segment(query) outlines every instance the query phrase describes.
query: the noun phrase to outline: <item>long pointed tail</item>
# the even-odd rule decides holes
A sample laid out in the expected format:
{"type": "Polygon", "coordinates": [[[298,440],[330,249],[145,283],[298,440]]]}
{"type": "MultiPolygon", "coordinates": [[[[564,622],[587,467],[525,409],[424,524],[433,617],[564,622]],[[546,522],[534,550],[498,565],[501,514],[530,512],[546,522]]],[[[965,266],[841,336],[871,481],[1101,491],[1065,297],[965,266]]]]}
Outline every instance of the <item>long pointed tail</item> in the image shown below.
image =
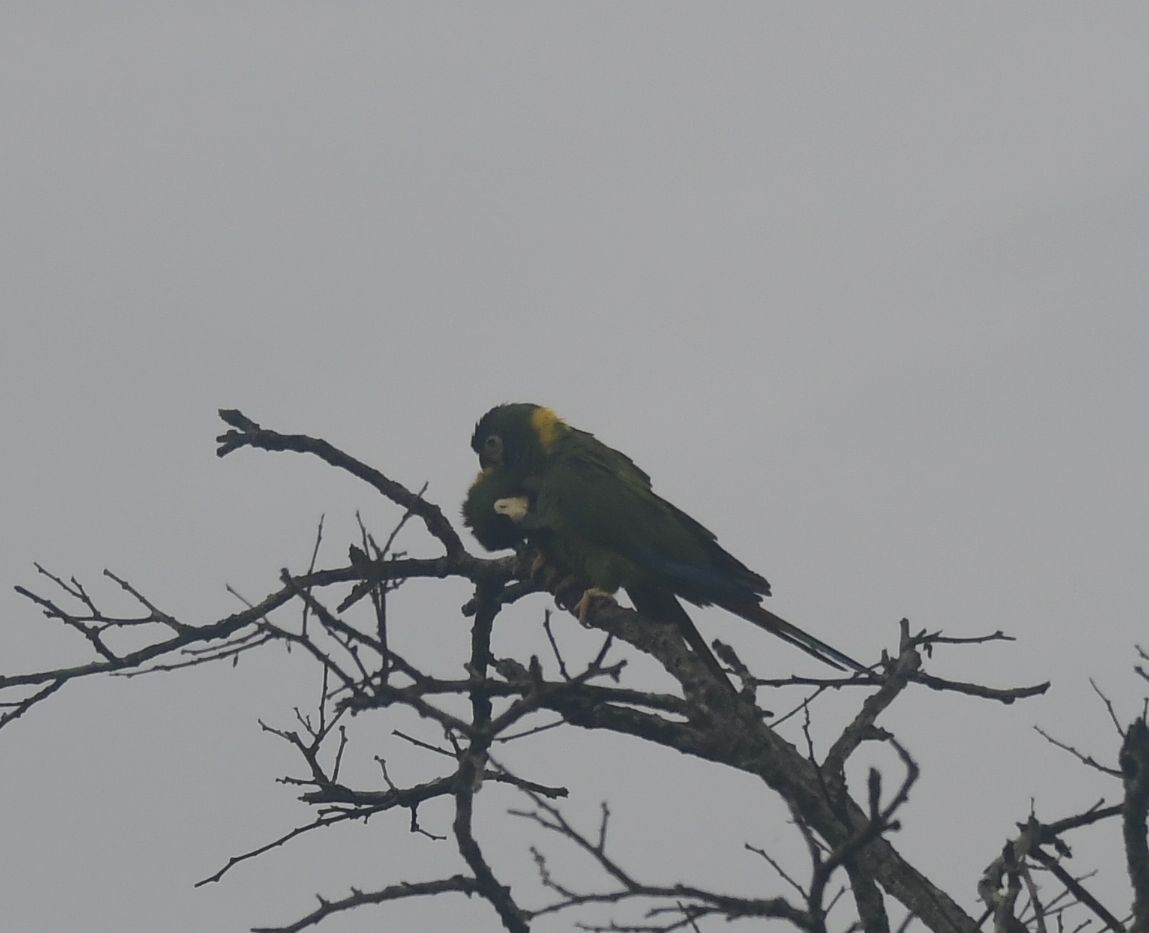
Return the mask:
{"type": "Polygon", "coordinates": [[[676,627],[692,650],[708,668],[717,680],[729,687],[731,685],[726,672],[714,656],[706,642],[681,604],[672,594],[654,590],[648,591],[636,587],[627,589],[627,593],[640,614],[655,621],[672,624],[676,627]]]}
{"type": "Polygon", "coordinates": [[[828,665],[841,670],[850,670],[856,672],[864,672],[868,669],[844,653],[788,622],[757,603],[722,604],[722,607],[768,631],[828,665]]]}

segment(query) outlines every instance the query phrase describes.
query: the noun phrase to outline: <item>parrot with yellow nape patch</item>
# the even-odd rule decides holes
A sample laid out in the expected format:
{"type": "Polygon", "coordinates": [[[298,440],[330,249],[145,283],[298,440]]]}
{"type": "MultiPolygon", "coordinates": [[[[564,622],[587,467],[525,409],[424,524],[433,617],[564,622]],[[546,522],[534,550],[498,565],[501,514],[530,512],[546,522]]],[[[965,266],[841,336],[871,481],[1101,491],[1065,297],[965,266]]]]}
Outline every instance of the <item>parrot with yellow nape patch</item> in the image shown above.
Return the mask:
{"type": "Polygon", "coordinates": [[[720,546],[712,532],[653,491],[650,477],[627,456],[601,442],[591,434],[568,425],[548,408],[530,403],[511,403],[494,407],[478,421],[471,442],[482,469],[464,503],[464,519],[487,549],[511,547],[523,536],[537,543],[546,558],[590,585],[579,608],[595,593],[611,594],[624,588],[640,615],[677,626],[688,643],[714,671],[722,671],[678,599],[700,606],[716,605],[746,619],[835,668],[862,671],[864,667],[845,654],[763,608],[760,598],[770,595],[769,583],[720,546]]]}

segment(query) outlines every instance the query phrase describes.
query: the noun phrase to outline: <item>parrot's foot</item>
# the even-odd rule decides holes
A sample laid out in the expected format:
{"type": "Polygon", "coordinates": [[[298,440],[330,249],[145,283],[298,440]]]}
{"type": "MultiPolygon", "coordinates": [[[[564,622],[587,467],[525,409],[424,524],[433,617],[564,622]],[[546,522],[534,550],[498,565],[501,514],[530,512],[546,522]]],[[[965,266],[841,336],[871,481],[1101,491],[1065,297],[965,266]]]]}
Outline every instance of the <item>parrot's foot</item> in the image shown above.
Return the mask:
{"type": "Polygon", "coordinates": [[[568,575],[558,580],[557,584],[552,588],[556,603],[560,608],[569,610],[577,605],[582,596],[588,589],[588,582],[575,575],[568,575]]]}
{"type": "Polygon", "coordinates": [[[613,594],[604,590],[594,587],[586,589],[577,603],[573,608],[576,610],[579,621],[582,625],[587,626],[586,617],[592,603],[597,600],[603,599],[607,599],[614,602],[614,598],[613,594]]]}

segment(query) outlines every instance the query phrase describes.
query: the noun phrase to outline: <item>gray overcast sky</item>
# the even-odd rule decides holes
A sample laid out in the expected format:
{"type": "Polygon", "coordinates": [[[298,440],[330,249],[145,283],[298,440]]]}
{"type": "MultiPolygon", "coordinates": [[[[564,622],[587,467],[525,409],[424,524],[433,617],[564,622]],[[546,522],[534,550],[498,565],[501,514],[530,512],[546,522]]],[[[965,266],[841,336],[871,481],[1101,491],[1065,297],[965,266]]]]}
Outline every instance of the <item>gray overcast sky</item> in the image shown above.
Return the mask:
{"type": "MultiPolygon", "coordinates": [[[[1149,12],[1143,4],[405,4],[39,3],[0,7],[0,280],[3,284],[0,423],[5,438],[2,567],[11,583],[34,581],[33,559],[97,585],[107,566],[191,623],[234,610],[225,581],[253,598],[274,587],[280,566],[304,567],[318,515],[330,516],[328,565],[339,564],[358,507],[381,529],[395,514],[350,480],[302,459],[249,453],[215,460],[216,408],[237,407],[272,428],[320,434],[455,509],[475,468],[467,440],[475,418],[499,400],[539,400],[633,455],[666,494],[716,530],[725,544],[775,583],[774,609],[860,657],[894,644],[897,618],[967,636],[1004,627],[1017,645],[946,652],[935,670],[1003,685],[1054,679],[1048,697],[1009,708],[916,694],[890,720],[926,769],[895,844],[969,907],[978,874],[1035,799],[1050,819],[1117,793],[1032,733],[1034,722],[1104,758],[1117,744],[1087,681],[1093,675],[1131,720],[1143,693],[1130,666],[1144,627],[1149,301],[1149,12]],[[936,845],[959,814],[963,838],[936,845]]],[[[255,719],[281,724],[319,688],[301,659],[273,652],[232,669],[74,685],[1,735],[0,822],[6,842],[0,896],[9,930],[199,931],[291,920],[325,896],[456,871],[443,847],[406,833],[402,814],[273,853],[203,890],[190,887],[228,858],[309,818],[275,777],[297,767],[255,719]]],[[[802,855],[784,815],[753,782],[649,750],[646,758],[603,736],[523,748],[516,764],[535,779],[572,785],[571,815],[593,821],[601,797],[615,803],[620,847],[659,852],[656,870],[765,894],[773,882],[740,849],[744,841],[802,855]]],[[[410,585],[396,622],[405,643],[458,672],[466,641],[462,588],[410,585]]],[[[7,591],[0,640],[4,673],[85,659],[85,648],[7,591]]],[[[459,900],[361,911],[323,929],[451,929],[458,908],[473,931],[497,928],[482,906],[459,900]]],[[[718,613],[700,619],[766,675],[805,669],[805,659],[718,613]]],[[[502,619],[497,650],[522,657],[540,651],[542,596],[502,619]]],[[[383,717],[360,726],[407,782],[433,765],[396,747],[383,717]]],[[[533,872],[519,829],[499,842],[499,867],[525,888],[533,872]]],[[[1096,834],[1075,850],[1122,880],[1114,832],[1096,834]]],[[[483,790],[484,819],[515,801],[483,790]]],[[[852,706],[827,703],[824,739],[852,706]]]]}

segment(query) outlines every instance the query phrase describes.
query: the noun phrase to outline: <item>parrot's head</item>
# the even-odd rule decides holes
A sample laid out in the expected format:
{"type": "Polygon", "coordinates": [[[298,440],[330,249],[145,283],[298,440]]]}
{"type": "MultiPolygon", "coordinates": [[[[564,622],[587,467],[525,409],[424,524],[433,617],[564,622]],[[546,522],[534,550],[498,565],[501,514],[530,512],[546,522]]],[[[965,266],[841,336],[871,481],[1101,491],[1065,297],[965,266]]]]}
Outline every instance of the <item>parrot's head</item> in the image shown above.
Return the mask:
{"type": "Polygon", "coordinates": [[[551,409],[531,403],[508,403],[491,408],[477,423],[471,441],[472,449],[478,454],[481,466],[509,468],[518,472],[532,472],[546,459],[557,437],[567,427],[551,409]]]}
{"type": "Polygon", "coordinates": [[[516,547],[523,537],[518,525],[528,514],[530,506],[529,500],[522,493],[522,486],[515,475],[495,467],[487,467],[480,472],[469,489],[462,508],[463,521],[481,544],[488,550],[498,550],[516,547]]]}

